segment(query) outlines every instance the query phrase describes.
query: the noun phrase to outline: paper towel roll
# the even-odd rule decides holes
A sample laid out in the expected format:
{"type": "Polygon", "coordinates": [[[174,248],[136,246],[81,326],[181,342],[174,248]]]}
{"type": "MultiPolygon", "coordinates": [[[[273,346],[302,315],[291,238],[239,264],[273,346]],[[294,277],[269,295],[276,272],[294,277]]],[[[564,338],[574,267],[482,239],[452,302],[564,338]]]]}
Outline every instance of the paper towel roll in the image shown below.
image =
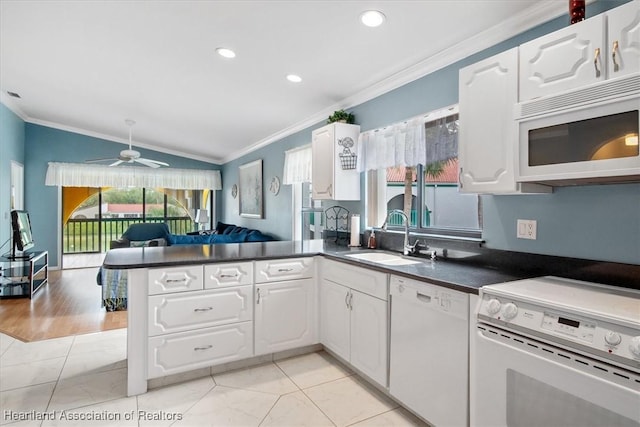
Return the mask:
{"type": "Polygon", "coordinates": [[[360,214],[354,214],[351,218],[351,223],[350,246],[354,247],[360,246],[360,214]]]}

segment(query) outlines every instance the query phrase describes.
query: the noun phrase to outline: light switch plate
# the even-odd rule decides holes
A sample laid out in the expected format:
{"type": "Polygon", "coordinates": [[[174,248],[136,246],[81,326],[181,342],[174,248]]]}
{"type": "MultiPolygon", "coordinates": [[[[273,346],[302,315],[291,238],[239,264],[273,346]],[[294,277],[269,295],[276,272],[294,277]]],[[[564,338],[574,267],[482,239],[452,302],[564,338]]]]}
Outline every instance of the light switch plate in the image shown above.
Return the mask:
{"type": "Polygon", "coordinates": [[[525,239],[536,240],[537,236],[537,220],[530,220],[518,219],[517,222],[517,235],[516,233],[517,238],[525,239]]]}

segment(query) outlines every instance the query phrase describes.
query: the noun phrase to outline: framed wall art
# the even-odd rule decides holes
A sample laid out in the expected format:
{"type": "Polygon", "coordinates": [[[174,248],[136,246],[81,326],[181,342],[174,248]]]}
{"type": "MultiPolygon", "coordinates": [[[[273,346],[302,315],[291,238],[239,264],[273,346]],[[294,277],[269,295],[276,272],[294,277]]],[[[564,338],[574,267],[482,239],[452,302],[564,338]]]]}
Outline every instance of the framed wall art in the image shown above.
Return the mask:
{"type": "Polygon", "coordinates": [[[262,160],[261,159],[239,166],[239,208],[240,216],[244,217],[262,219],[263,217],[263,192],[262,169],[262,160]]]}

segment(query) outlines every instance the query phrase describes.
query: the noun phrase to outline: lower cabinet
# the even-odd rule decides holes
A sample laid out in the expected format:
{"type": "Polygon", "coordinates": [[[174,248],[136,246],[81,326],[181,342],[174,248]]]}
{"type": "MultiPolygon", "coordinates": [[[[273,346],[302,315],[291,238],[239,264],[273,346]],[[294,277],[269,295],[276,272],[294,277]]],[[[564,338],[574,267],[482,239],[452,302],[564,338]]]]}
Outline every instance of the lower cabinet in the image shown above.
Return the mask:
{"type": "MultiPolygon", "coordinates": [[[[388,335],[388,305],[387,301],[360,291],[354,288],[361,285],[354,282],[349,287],[346,279],[341,283],[335,283],[336,278],[330,274],[333,280],[323,278],[320,292],[321,341],[324,346],[353,365],[357,369],[382,386],[387,387],[388,335]]],[[[358,276],[359,270],[364,274],[372,275],[372,272],[362,269],[341,264],[340,269],[348,268],[351,272],[344,277],[358,276]]],[[[386,274],[379,273],[382,279],[375,281],[386,289],[386,274]]],[[[328,271],[334,263],[323,263],[323,270],[328,271]]],[[[388,292],[379,292],[374,293],[386,295],[388,292]]],[[[368,281],[367,286],[372,284],[368,281]]]]}
{"type": "Polygon", "coordinates": [[[314,280],[310,278],[280,282],[256,284],[255,297],[255,355],[277,352],[316,343],[316,304],[314,280]]]}
{"type": "Polygon", "coordinates": [[[147,378],[154,378],[246,358],[253,356],[253,326],[252,321],[240,323],[158,336],[149,338],[148,347],[148,367],[147,378]]]}

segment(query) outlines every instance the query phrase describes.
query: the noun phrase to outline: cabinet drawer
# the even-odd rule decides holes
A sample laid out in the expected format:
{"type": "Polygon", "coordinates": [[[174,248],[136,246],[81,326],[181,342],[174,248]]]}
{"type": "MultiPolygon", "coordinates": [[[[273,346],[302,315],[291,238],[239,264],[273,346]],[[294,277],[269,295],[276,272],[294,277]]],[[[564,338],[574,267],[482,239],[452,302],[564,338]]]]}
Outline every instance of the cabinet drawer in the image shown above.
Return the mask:
{"type": "Polygon", "coordinates": [[[191,329],[208,327],[251,320],[253,311],[253,288],[250,284],[240,287],[207,291],[201,291],[150,296],[148,318],[149,336],[183,331],[191,329]]]}
{"type": "Polygon", "coordinates": [[[150,338],[148,342],[148,379],[210,366],[235,360],[247,358],[253,356],[253,326],[251,321],[204,329],[191,332],[187,332],[164,335],[150,338]]]}
{"type": "Polygon", "coordinates": [[[249,285],[253,283],[253,262],[247,262],[243,263],[213,264],[204,265],[204,288],[208,289],[232,286],[245,285],[249,285]]]}
{"type": "Polygon", "coordinates": [[[184,266],[153,269],[149,269],[148,274],[148,291],[149,295],[198,290],[203,290],[203,266],[184,266]]]}
{"type": "Polygon", "coordinates": [[[256,283],[263,283],[286,280],[308,278],[313,277],[313,258],[310,257],[306,258],[300,258],[273,260],[256,261],[255,265],[256,271],[256,283]]]}
{"type": "Polygon", "coordinates": [[[322,270],[322,277],[327,280],[343,285],[364,293],[388,301],[387,274],[358,267],[355,267],[345,263],[323,259],[322,270]]]}

